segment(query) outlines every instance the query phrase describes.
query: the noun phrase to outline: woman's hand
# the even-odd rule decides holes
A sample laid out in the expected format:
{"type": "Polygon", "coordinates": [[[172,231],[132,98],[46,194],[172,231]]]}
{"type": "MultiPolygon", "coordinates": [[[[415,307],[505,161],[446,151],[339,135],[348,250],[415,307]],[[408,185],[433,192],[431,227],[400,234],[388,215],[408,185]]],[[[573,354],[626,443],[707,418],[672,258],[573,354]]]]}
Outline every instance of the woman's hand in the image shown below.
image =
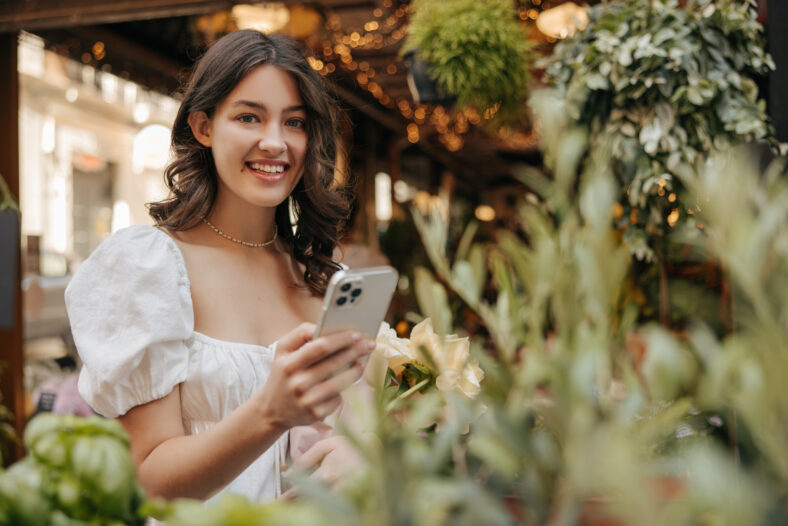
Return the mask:
{"type": "Polygon", "coordinates": [[[284,432],[293,426],[310,424],[327,416],[341,404],[341,392],[355,382],[362,374],[364,366],[362,358],[370,353],[375,347],[375,341],[362,339],[357,331],[346,331],[325,336],[312,340],[315,324],[304,323],[279,340],[270,375],[264,388],[258,395],[263,417],[284,432]]]}
{"type": "MultiPolygon", "coordinates": [[[[312,471],[311,477],[332,487],[338,486],[349,473],[357,472],[363,461],[362,455],[348,439],[339,435],[335,435],[316,442],[312,447],[294,461],[289,470],[283,474],[287,478],[292,471],[312,471]]],[[[284,500],[290,500],[297,496],[296,488],[291,488],[281,496],[284,500]]]]}

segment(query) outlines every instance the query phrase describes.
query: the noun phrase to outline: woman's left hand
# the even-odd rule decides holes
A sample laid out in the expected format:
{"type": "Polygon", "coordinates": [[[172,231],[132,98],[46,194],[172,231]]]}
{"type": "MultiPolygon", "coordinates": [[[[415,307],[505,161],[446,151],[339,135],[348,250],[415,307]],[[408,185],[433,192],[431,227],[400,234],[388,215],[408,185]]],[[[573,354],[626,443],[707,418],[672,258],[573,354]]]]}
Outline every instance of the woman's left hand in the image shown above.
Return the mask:
{"type": "MultiPolygon", "coordinates": [[[[290,470],[307,471],[314,469],[312,477],[334,488],[347,475],[355,471],[361,466],[363,459],[361,455],[352,443],[346,437],[335,435],[317,442],[301,456],[294,460],[290,470]]],[[[294,497],[292,488],[282,496],[286,498],[294,497]]]]}

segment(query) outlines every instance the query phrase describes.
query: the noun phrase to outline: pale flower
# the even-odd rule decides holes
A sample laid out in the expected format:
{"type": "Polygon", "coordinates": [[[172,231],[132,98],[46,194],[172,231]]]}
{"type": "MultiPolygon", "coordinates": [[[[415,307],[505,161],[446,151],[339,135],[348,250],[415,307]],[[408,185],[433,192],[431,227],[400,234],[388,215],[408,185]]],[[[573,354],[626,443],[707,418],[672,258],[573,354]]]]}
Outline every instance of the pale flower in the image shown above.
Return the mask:
{"type": "Polygon", "coordinates": [[[454,334],[446,335],[442,343],[440,338],[434,331],[431,320],[427,318],[415,326],[411,333],[410,342],[414,350],[424,363],[431,363],[424,358],[422,348],[426,350],[437,368],[436,386],[443,391],[458,389],[466,396],[471,398],[478,394],[484,374],[476,361],[469,361],[470,342],[467,337],[461,338],[454,334]]]}
{"type": "Polygon", "coordinates": [[[406,364],[413,362],[416,357],[410,340],[397,337],[396,331],[383,321],[376,338],[376,347],[370,355],[367,366],[364,373],[364,377],[368,384],[373,386],[382,383],[385,377],[386,369],[390,368],[399,379],[406,364]]]}

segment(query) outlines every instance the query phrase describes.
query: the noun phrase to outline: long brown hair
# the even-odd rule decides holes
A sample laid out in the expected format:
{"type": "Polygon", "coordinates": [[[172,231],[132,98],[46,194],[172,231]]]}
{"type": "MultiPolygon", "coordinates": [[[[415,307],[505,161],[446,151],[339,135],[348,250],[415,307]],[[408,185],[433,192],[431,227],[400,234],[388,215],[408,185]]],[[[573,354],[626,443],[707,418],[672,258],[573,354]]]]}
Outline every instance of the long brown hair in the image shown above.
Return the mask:
{"type": "Polygon", "coordinates": [[[222,37],[199,60],[185,89],[184,97],[173,125],[172,146],[175,157],[165,170],[165,182],[171,193],[166,200],[148,204],[149,212],[158,226],[174,230],[187,230],[197,225],[213,209],[218,186],[216,169],[211,151],[196,140],[188,123],[189,113],[201,111],[212,117],[217,107],[247,74],[261,65],[273,65],[290,74],[295,80],[307,114],[306,126],[308,137],[303,176],[291,193],[290,198],[276,207],[275,218],[278,237],[290,251],[293,259],[305,266],[304,278],[306,286],[316,295],[324,294],[328,280],[339,267],[331,258],[337,243],[339,229],[348,216],[348,197],[343,188],[335,188],[333,183],[338,146],[339,126],[337,109],[320,76],[309,64],[294,40],[281,35],[267,35],[251,30],[239,30],[222,37]],[[294,230],[290,215],[291,205],[296,219],[294,230]]]}

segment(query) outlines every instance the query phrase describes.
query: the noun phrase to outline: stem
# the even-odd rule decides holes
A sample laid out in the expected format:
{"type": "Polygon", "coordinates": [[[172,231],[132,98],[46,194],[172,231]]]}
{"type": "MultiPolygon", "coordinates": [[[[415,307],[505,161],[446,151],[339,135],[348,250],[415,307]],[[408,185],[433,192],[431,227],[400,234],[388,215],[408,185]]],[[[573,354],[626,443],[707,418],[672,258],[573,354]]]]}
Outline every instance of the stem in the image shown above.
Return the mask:
{"type": "Polygon", "coordinates": [[[664,328],[669,329],[670,325],[670,305],[667,270],[664,258],[660,257],[658,259],[659,279],[659,313],[660,323],[664,328]]]}
{"type": "Polygon", "coordinates": [[[429,383],[430,378],[426,378],[416,384],[403,393],[399,395],[390,402],[386,407],[386,411],[390,411],[396,404],[398,402],[406,398],[423,387],[429,383]]]}

